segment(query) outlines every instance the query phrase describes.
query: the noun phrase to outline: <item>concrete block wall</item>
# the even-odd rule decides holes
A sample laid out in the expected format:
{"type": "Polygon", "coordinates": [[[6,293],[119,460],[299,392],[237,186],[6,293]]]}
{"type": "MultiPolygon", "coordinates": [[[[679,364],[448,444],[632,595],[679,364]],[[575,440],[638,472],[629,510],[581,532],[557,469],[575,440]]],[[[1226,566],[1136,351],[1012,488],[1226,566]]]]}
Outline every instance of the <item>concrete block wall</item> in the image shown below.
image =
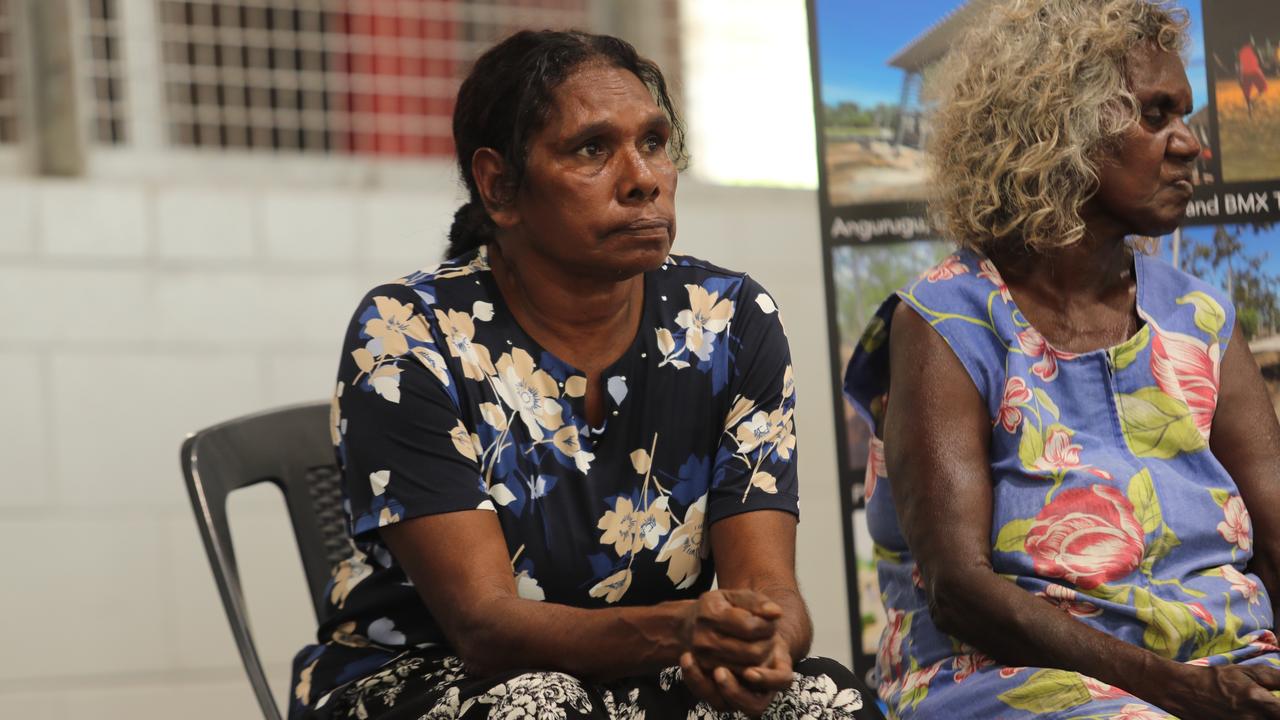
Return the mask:
{"type": "MultiPolygon", "coordinates": [[[[354,304],[368,286],[438,260],[457,196],[445,168],[428,183],[399,189],[284,187],[269,183],[0,179],[0,459],[0,540],[8,581],[0,587],[0,717],[71,718],[251,718],[257,712],[226,625],[181,481],[177,458],[184,433],[248,412],[287,403],[325,399],[331,390],[341,335],[354,304]]],[[[815,651],[847,661],[849,654],[816,198],[812,191],[711,188],[688,180],[680,187],[678,249],[756,275],[775,295],[786,317],[802,399],[800,429],[804,458],[799,572],[819,630],[815,651]]],[[[286,695],[289,658],[314,633],[303,579],[282,505],[272,489],[260,487],[233,499],[232,522],[256,634],[278,697],[286,695]]]]}

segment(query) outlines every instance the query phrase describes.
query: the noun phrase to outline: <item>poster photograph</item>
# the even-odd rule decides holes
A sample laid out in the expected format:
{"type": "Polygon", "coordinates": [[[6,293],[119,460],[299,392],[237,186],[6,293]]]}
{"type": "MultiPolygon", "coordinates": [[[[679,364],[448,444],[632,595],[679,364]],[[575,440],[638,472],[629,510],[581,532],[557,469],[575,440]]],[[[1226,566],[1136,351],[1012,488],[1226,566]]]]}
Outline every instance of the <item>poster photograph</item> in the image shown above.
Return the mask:
{"type": "Polygon", "coordinates": [[[1223,183],[1244,183],[1280,179],[1280,4],[1272,0],[1233,0],[1229,2],[1206,2],[1204,8],[1204,50],[1213,90],[1212,106],[1217,119],[1221,176],[1223,183]]]}
{"type": "Polygon", "coordinates": [[[1159,254],[1165,260],[1185,271],[1223,290],[1234,303],[1238,323],[1261,370],[1275,408],[1280,416],[1280,223],[1265,224],[1188,227],[1173,236],[1161,239],[1159,254]]]}
{"type": "MultiPolygon", "coordinates": [[[[840,369],[846,366],[866,326],[883,301],[926,269],[937,263],[952,251],[950,244],[933,240],[922,240],[902,243],[835,246],[831,251],[830,261],[836,288],[836,317],[839,341],[836,355],[840,369]]],[[[859,616],[850,628],[857,628],[855,651],[866,656],[874,655],[886,620],[881,601],[874,563],[872,542],[867,529],[864,511],[855,508],[852,512],[852,533],[859,616]]],[[[849,494],[854,501],[864,496],[863,474],[869,446],[870,429],[855,412],[851,404],[841,401],[843,417],[840,440],[844,447],[844,472],[850,474],[849,494]]]]}

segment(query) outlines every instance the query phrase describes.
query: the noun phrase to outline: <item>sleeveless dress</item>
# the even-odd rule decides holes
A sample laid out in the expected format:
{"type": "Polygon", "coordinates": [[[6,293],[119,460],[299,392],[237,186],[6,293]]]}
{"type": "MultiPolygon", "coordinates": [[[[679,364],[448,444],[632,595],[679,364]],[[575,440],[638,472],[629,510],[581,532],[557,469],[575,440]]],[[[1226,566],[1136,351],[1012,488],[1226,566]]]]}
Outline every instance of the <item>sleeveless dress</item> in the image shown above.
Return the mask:
{"type": "MultiPolygon", "coordinates": [[[[493,278],[485,246],[440,265],[375,288],[358,304],[345,337],[332,409],[332,437],[340,468],[353,555],[335,570],[317,640],[295,657],[290,718],[378,720],[500,717],[504,720],[722,716],[686,691],[677,668],[607,683],[585,683],[561,673],[533,667],[485,677],[468,671],[377,529],[423,515],[476,510],[495,513],[506,542],[517,593],[526,599],[593,609],[695,598],[710,588],[716,571],[708,528],[723,518],[757,510],[798,514],[797,450],[794,423],[796,396],[788,345],[775,302],[754,279],[693,258],[675,255],[645,276],[641,326],[630,347],[602,374],[607,420],[597,428],[586,421],[586,376],[541,347],[517,325],[493,278]]],[[[857,718],[862,702],[852,674],[830,659],[810,658],[798,663],[792,688],[778,694],[766,717],[857,718]]],[[[452,543],[439,551],[465,555],[469,549],[452,543]]]]}
{"type": "MultiPolygon", "coordinates": [[[[1252,527],[1236,485],[1208,447],[1218,395],[1220,364],[1234,324],[1234,309],[1218,290],[1150,256],[1134,254],[1138,314],[1145,324],[1133,337],[1115,347],[1079,354],[1054,349],[1020,313],[993,263],[974,252],[960,251],[929,270],[882,305],[860,341],[846,372],[845,394],[874,428],[882,417],[889,386],[888,327],[897,304],[904,301],[939,333],[957,356],[989,408],[992,425],[990,467],[993,486],[992,562],[996,572],[1087,625],[1171,659],[1208,665],[1261,661],[1280,666],[1271,602],[1259,578],[1244,571],[1252,555],[1252,527]]],[[[1078,673],[1056,669],[1005,667],[940,631],[931,620],[919,575],[896,518],[881,441],[875,440],[868,461],[866,491],[868,520],[888,623],[877,654],[880,694],[897,718],[1118,718],[1152,720],[1171,716],[1125,692],[1078,673]]]]}

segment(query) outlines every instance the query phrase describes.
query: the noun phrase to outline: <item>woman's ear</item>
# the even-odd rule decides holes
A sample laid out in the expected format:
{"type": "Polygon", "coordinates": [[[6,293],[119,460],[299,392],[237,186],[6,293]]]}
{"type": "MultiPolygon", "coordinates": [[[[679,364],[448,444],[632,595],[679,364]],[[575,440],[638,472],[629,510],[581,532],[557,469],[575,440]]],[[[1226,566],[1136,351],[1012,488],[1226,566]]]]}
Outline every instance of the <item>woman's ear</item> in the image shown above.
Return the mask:
{"type": "Polygon", "coordinates": [[[492,148],[482,147],[474,152],[471,161],[472,173],[486,211],[499,229],[509,229],[519,223],[519,213],[515,206],[515,191],[505,162],[499,153],[492,148]]]}

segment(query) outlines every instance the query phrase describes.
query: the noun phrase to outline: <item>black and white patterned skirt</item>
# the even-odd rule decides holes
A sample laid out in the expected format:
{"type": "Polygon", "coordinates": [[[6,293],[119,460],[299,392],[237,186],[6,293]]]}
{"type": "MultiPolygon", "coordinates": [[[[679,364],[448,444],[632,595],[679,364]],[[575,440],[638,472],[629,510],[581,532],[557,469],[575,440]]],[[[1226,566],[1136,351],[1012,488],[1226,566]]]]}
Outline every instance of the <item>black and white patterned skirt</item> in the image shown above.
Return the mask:
{"type": "MultiPolygon", "coordinates": [[[[468,676],[458,658],[439,648],[426,648],[403,655],[366,678],[348,684],[316,702],[314,708],[302,717],[306,720],[476,720],[488,718],[500,720],[664,720],[675,717],[690,720],[744,720],[742,713],[720,713],[695,698],[682,683],[678,666],[654,675],[628,678],[591,685],[561,672],[513,672],[482,678],[468,676]]],[[[767,720],[849,720],[881,717],[874,710],[864,711],[860,685],[852,673],[838,663],[825,658],[808,658],[797,664],[793,685],[778,694],[763,716],[767,720]]]]}

